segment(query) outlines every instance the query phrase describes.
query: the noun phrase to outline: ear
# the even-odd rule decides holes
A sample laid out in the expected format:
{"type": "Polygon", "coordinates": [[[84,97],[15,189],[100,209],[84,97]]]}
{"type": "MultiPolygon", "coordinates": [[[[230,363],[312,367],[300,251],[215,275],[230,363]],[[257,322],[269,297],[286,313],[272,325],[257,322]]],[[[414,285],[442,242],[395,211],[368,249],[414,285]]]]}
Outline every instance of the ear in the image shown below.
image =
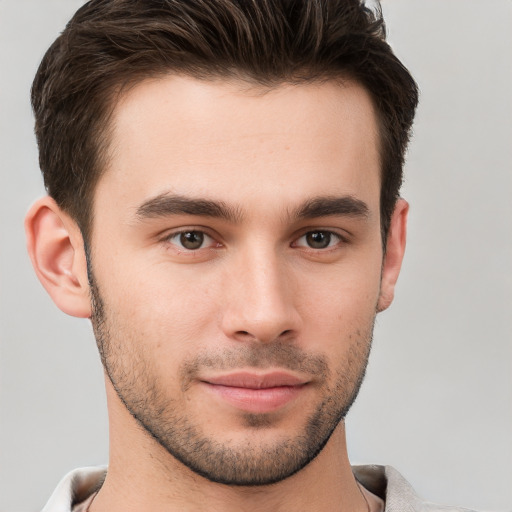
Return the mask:
{"type": "Polygon", "coordinates": [[[394,297],[394,290],[400,271],[406,244],[406,237],[407,219],[409,208],[408,202],[403,199],[399,199],[396,204],[391,220],[386,245],[386,252],[383,262],[380,293],[377,310],[381,312],[389,307],[394,297]]]}
{"type": "Polygon", "coordinates": [[[40,281],[55,303],[64,312],[75,317],[89,318],[91,314],[87,268],[82,234],[76,222],[67,214],[61,210],[52,198],[46,196],[36,202],[29,211],[25,219],[25,228],[27,240],[27,249],[36,273],[40,281]]]}

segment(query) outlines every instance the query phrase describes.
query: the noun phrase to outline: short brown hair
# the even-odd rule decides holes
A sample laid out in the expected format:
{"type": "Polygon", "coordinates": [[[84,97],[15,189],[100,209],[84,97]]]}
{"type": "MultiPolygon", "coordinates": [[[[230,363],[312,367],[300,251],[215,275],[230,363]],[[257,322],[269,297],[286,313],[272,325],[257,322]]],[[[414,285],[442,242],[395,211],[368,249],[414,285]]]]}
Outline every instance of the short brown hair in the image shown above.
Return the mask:
{"type": "Polygon", "coordinates": [[[79,9],[44,56],[32,85],[32,103],[35,115],[40,165],[48,193],[78,222],[86,241],[91,230],[94,188],[106,165],[109,141],[109,118],[123,89],[146,78],[169,73],[180,73],[199,78],[226,77],[235,78],[270,87],[286,82],[297,83],[334,78],[351,78],[369,90],[377,110],[380,131],[381,179],[381,228],[384,242],[402,181],[404,157],[418,99],[418,89],[413,79],[385,41],[385,27],[380,10],[371,11],[360,0],[91,0],[79,9]]]}

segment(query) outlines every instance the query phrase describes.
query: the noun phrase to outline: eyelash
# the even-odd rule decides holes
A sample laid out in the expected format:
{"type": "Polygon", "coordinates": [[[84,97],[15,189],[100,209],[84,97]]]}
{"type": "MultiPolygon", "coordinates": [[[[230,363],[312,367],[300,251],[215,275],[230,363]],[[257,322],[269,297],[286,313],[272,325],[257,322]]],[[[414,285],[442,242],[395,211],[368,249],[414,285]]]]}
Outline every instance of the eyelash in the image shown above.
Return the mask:
{"type": "Polygon", "coordinates": [[[323,252],[335,249],[335,248],[341,244],[347,243],[347,240],[343,236],[336,232],[330,230],[324,229],[318,229],[314,230],[310,230],[306,232],[294,241],[292,245],[294,247],[302,247],[309,250],[316,251],[321,251],[323,252]],[[305,245],[298,244],[301,239],[307,239],[308,236],[316,235],[320,235],[321,233],[322,237],[327,237],[327,247],[312,247],[306,243],[305,245]],[[333,238],[335,243],[331,245],[333,238]]]}
{"type": "MultiPolygon", "coordinates": [[[[213,248],[222,246],[221,242],[216,242],[214,237],[202,229],[184,229],[169,234],[164,237],[162,241],[178,247],[180,251],[188,253],[194,253],[200,250],[213,248]],[[200,241],[198,248],[188,248],[183,246],[183,235],[199,235],[200,241]],[[211,240],[209,247],[203,247],[206,238],[211,240]],[[215,244],[211,244],[211,242],[215,242],[215,244]]],[[[340,245],[348,243],[347,238],[338,233],[327,229],[315,229],[306,231],[292,242],[291,247],[300,247],[310,251],[315,251],[325,252],[333,250],[340,245]],[[309,236],[320,235],[327,238],[327,245],[324,247],[311,247],[307,242],[304,244],[299,243],[301,239],[305,239],[309,236]],[[333,239],[335,243],[332,243],[333,239]]]]}
{"type": "MultiPolygon", "coordinates": [[[[187,229],[174,232],[164,237],[163,241],[179,247],[180,250],[184,252],[196,252],[201,249],[205,249],[207,248],[202,246],[206,238],[212,240],[210,241],[215,242],[215,238],[203,230],[199,229],[187,229]],[[198,235],[202,238],[201,242],[201,246],[193,249],[188,248],[183,246],[183,241],[180,241],[181,247],[176,243],[172,241],[175,239],[180,239],[185,235],[189,234],[194,234],[198,235]]],[[[216,247],[223,245],[216,241],[216,247]]]]}

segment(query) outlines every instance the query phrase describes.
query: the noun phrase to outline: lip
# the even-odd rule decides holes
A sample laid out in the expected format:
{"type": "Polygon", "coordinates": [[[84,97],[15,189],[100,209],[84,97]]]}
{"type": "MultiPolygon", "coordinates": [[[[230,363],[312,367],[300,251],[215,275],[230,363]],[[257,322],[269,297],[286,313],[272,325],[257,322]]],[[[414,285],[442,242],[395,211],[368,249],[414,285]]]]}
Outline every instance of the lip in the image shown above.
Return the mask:
{"type": "Polygon", "coordinates": [[[276,411],[298,397],[307,385],[307,381],[285,372],[279,371],[262,374],[247,372],[240,372],[203,379],[202,382],[207,388],[211,392],[221,400],[242,411],[261,414],[276,411]]]}
{"type": "Polygon", "coordinates": [[[262,374],[247,372],[238,372],[204,379],[204,381],[210,384],[224,386],[252,389],[262,389],[286,386],[296,386],[305,384],[306,381],[286,372],[278,371],[262,374]]]}

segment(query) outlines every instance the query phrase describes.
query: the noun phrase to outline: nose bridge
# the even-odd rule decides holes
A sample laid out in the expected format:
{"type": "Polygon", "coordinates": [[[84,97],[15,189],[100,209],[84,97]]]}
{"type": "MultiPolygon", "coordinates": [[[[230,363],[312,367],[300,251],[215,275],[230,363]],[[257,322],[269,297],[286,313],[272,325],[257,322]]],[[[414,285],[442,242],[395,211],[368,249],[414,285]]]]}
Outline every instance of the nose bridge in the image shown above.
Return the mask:
{"type": "Polygon", "coordinates": [[[228,292],[228,301],[224,316],[224,329],[230,337],[241,338],[249,338],[264,342],[272,341],[283,335],[288,334],[297,328],[298,315],[294,305],[292,288],[286,263],[276,249],[269,244],[254,244],[237,254],[234,272],[230,278],[231,283],[228,292]]]}

